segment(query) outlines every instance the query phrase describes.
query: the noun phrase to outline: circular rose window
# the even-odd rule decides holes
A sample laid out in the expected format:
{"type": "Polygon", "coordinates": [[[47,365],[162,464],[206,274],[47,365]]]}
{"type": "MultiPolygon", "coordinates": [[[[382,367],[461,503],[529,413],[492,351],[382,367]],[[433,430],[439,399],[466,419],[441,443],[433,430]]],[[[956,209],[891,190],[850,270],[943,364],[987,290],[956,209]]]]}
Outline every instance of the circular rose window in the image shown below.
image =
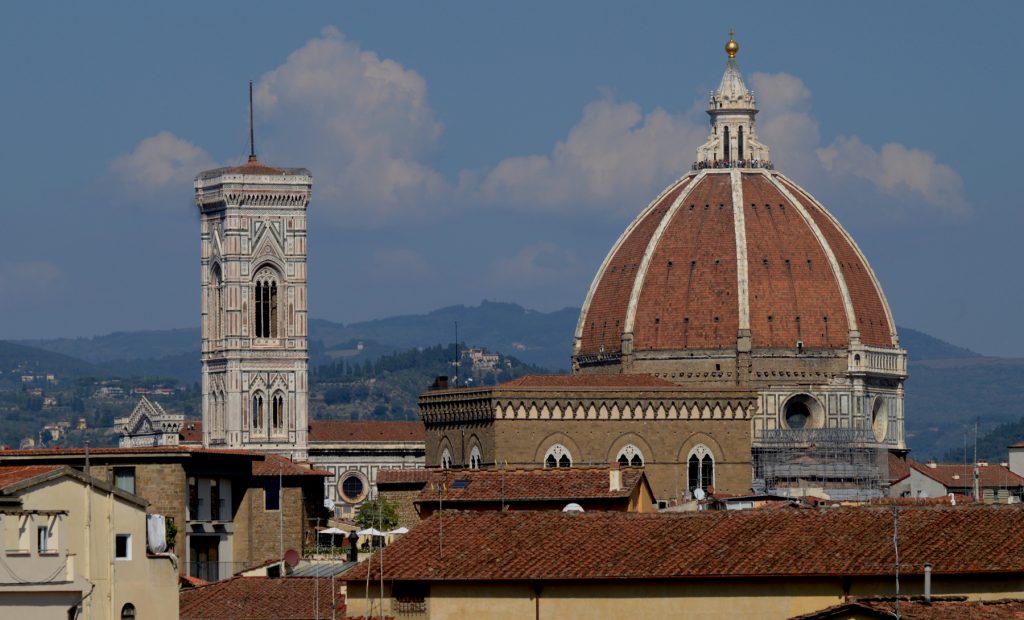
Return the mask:
{"type": "Polygon", "coordinates": [[[354,471],[344,472],[339,481],[337,487],[339,495],[343,500],[351,504],[359,503],[366,498],[369,489],[369,485],[364,475],[359,472],[354,471]]]}

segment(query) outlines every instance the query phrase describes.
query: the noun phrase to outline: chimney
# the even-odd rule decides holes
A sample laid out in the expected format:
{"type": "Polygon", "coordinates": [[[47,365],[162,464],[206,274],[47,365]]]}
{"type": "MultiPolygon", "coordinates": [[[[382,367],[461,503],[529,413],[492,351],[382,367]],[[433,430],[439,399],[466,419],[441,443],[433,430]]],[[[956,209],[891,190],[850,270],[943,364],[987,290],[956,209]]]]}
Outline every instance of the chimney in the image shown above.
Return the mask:
{"type": "Polygon", "coordinates": [[[358,562],[358,541],[359,537],[355,530],[353,530],[348,537],[349,546],[348,557],[348,562],[358,562]]]}
{"type": "Polygon", "coordinates": [[[622,491],[622,484],[621,471],[617,462],[609,467],[609,491],[622,491]]]}
{"type": "Polygon", "coordinates": [[[436,390],[443,390],[448,389],[448,385],[449,379],[447,375],[440,375],[442,376],[437,376],[431,388],[431,389],[436,390]]]}
{"type": "Polygon", "coordinates": [[[933,459],[929,459],[927,463],[927,467],[934,469],[937,467],[937,462],[933,459]]]}
{"type": "Polygon", "coordinates": [[[931,580],[932,566],[929,562],[924,565],[924,591],[923,598],[926,603],[931,603],[931,580]]]}

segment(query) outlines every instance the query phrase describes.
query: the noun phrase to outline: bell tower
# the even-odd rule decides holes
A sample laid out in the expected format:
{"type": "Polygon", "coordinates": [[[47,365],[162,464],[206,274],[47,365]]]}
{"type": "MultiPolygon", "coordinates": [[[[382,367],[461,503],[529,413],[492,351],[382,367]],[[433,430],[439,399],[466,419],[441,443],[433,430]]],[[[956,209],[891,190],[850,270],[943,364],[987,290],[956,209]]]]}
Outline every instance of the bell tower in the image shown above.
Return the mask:
{"type": "Polygon", "coordinates": [[[203,446],[237,448],[277,453],[302,461],[307,457],[308,389],[306,210],[311,196],[312,176],[303,168],[273,168],[258,161],[253,147],[246,164],[200,172],[194,184],[201,229],[202,383],[203,446]]]}

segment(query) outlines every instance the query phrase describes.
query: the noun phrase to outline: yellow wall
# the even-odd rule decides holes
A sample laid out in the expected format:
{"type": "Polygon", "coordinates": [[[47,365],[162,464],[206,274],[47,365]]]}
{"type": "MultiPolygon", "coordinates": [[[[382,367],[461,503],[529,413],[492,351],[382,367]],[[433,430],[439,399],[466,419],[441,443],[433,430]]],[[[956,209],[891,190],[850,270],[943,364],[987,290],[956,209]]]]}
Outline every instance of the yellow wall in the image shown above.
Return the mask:
{"type": "MultiPolygon", "coordinates": [[[[516,620],[583,618],[595,620],[629,618],[668,618],[714,620],[742,618],[785,619],[845,602],[844,585],[841,578],[795,578],[788,580],[713,580],[618,582],[600,581],[543,584],[538,602],[533,585],[517,582],[499,583],[436,582],[431,584],[427,605],[429,619],[516,620]]],[[[1000,577],[973,578],[933,576],[933,595],[965,595],[973,599],[1015,598],[1024,596],[1024,579],[1000,577]]],[[[851,596],[892,595],[895,580],[887,579],[853,579],[847,583],[851,596]]],[[[348,582],[348,614],[355,616],[367,614],[365,583],[348,582]]],[[[920,594],[923,582],[920,574],[901,578],[901,594],[920,594]]],[[[385,582],[385,613],[392,613],[389,584],[385,582]]],[[[378,588],[371,583],[370,598],[378,596],[378,588]]],[[[379,613],[375,599],[372,612],[379,613]]]]}
{"type": "Polygon", "coordinates": [[[21,496],[25,510],[67,510],[59,546],[74,558],[75,572],[95,585],[95,590],[85,600],[80,618],[84,620],[119,618],[122,606],[129,601],[135,606],[137,617],[172,620],[178,619],[178,573],[172,562],[166,557],[148,558],[146,552],[145,509],[101,490],[69,477],[63,477],[28,490],[21,496]],[[131,560],[116,560],[114,550],[115,534],[131,534],[131,560]],[[87,518],[91,508],[91,520],[87,518]]]}

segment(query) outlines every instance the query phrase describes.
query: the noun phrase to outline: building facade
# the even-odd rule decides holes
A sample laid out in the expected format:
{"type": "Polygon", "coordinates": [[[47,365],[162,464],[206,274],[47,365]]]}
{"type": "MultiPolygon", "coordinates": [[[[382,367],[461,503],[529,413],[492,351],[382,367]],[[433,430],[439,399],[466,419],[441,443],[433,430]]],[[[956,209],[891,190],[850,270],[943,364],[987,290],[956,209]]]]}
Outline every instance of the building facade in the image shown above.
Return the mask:
{"type": "MultiPolygon", "coordinates": [[[[888,481],[887,451],[906,451],[903,402],[906,360],[885,295],[865,256],[835,218],[804,189],[774,169],[767,146],[757,139],[755,95],[746,87],[735,60],[740,46],[730,37],[726,70],[708,105],[711,130],[692,167],[641,211],[613,246],[596,273],[583,304],[572,345],[573,376],[647,376],[676,385],[676,400],[706,402],[707,406],[669,407],[641,392],[619,394],[618,402],[594,403],[594,412],[565,407],[571,391],[551,390],[542,401],[524,401],[521,414],[495,405],[493,417],[508,425],[515,442],[541,445],[560,432],[578,445],[570,450],[599,465],[619,457],[610,446],[630,432],[638,437],[634,445],[682,445],[693,433],[708,436],[702,447],[714,462],[745,463],[747,471],[719,489],[734,492],[825,494],[841,500],[883,496],[888,481]],[[728,406],[730,394],[753,395],[755,402],[738,408],[728,406]],[[733,456],[738,442],[747,441],[742,458],[733,456]],[[748,428],[743,434],[733,431],[739,418],[748,428]]],[[[423,395],[420,408],[429,429],[428,464],[445,466],[443,442],[457,443],[435,419],[456,419],[462,397],[423,395]]],[[[689,467],[681,467],[667,482],[668,471],[649,473],[658,498],[680,497],[695,488],[689,467]]],[[[481,454],[484,462],[505,458],[509,448],[495,444],[498,454],[481,454]]],[[[535,465],[548,465],[546,451],[531,456],[535,465]]],[[[658,463],[690,459],[688,454],[678,454],[658,463]]]]}
{"type": "Polygon", "coordinates": [[[6,570],[0,572],[0,617],[28,620],[38,618],[80,618],[84,620],[115,618],[153,618],[171,620],[178,619],[178,574],[175,556],[152,551],[149,545],[162,543],[148,539],[146,500],[66,466],[0,466],[0,532],[5,537],[2,564],[6,570]]]}
{"type": "Polygon", "coordinates": [[[200,214],[201,233],[203,445],[268,451],[301,459],[306,457],[308,418],[308,377],[306,236],[306,211],[311,195],[312,176],[306,169],[280,169],[262,165],[253,154],[245,165],[202,172],[195,179],[195,195],[200,214]]]}

